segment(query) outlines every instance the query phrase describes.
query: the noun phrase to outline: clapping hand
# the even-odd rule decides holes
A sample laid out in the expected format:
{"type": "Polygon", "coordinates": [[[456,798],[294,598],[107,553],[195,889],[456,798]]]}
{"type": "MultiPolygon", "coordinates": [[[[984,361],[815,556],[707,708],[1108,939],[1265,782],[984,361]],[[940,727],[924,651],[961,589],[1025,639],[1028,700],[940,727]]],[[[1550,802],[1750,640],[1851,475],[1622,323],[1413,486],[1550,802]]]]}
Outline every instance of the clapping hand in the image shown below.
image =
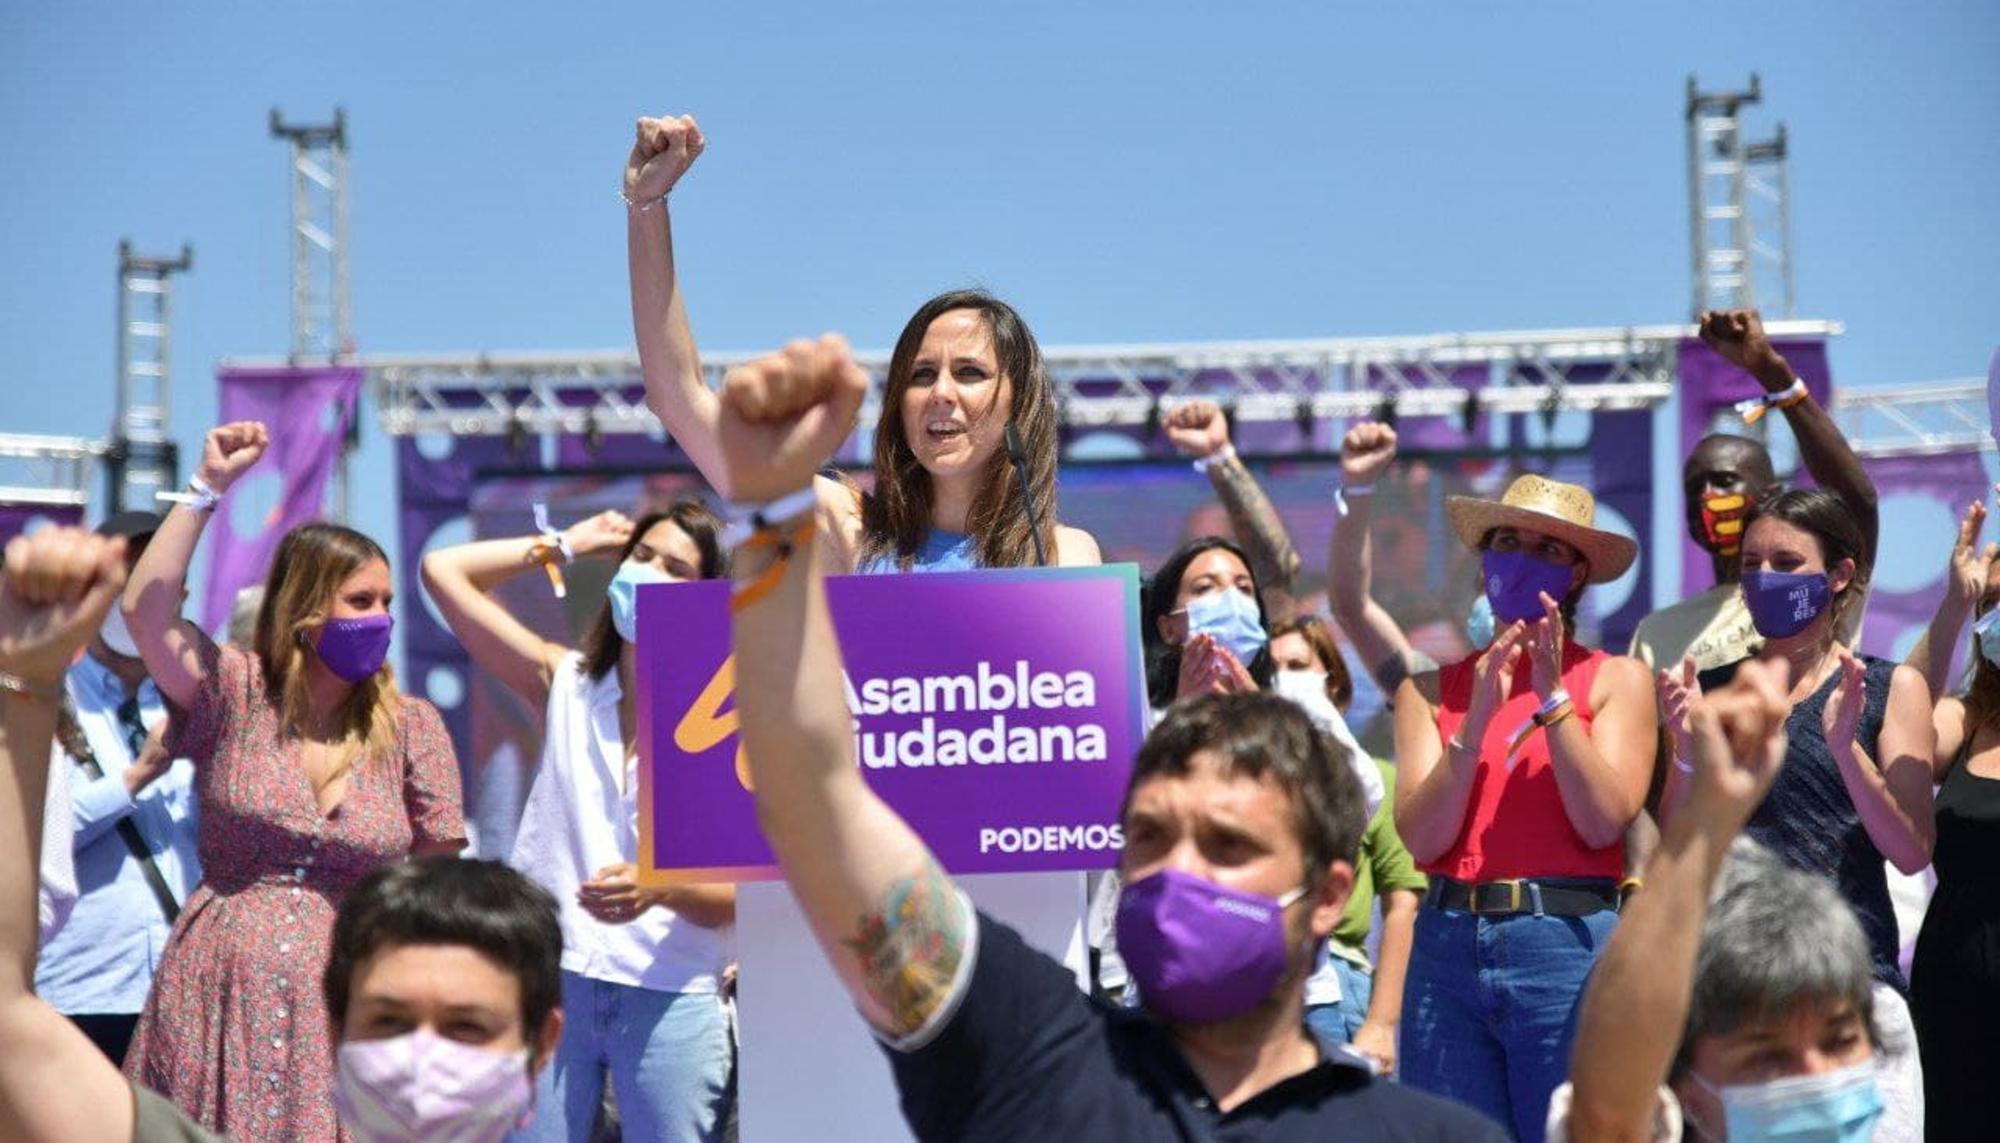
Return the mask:
{"type": "Polygon", "coordinates": [[[1740,830],[1763,800],[1784,761],[1787,744],[1786,721],[1790,712],[1788,663],[1780,660],[1744,662],[1729,685],[1696,699],[1689,713],[1693,776],[1688,805],[1698,821],[1722,824],[1731,835],[1740,830]]]}
{"type": "Polygon", "coordinates": [[[817,341],[793,341],[784,351],[738,366],[727,374],[720,395],[718,441],[730,499],[747,502],[768,502],[807,486],[850,432],[869,384],[868,373],[854,361],[846,341],[837,334],[826,334],[817,341]]]}
{"type": "Polygon", "coordinates": [[[1823,713],[1823,728],[1827,745],[1839,756],[1843,756],[1855,746],[1858,727],[1866,701],[1865,679],[1866,668],[1848,649],[1840,648],[1838,652],[1840,679],[1827,701],[1823,713]]]}
{"type": "Polygon", "coordinates": [[[1526,625],[1517,621],[1502,630],[1476,662],[1471,696],[1465,720],[1460,730],[1461,742],[1477,752],[1492,718],[1511,693],[1514,679],[1524,652],[1524,644],[1529,637],[1526,625]]]}
{"type": "Polygon", "coordinates": [[[1948,591],[1954,602],[1970,609],[1985,592],[1991,566],[1996,558],[2000,558],[2000,544],[1988,543],[1982,551],[1977,539],[1988,513],[1983,501],[1974,501],[1968,506],[1959,526],[1958,534],[1950,556],[1948,571],[1948,591]]]}
{"type": "Polygon", "coordinates": [[[1566,627],[1558,602],[1543,591],[1538,597],[1544,611],[1544,618],[1535,622],[1529,632],[1528,647],[1532,672],[1531,683],[1537,695],[1546,701],[1561,685],[1561,676],[1566,637],[1566,627]]]}
{"type": "Polygon", "coordinates": [[[1684,763],[1692,756],[1691,719],[1694,707],[1704,698],[1694,658],[1685,657],[1677,669],[1656,671],[1656,692],[1665,724],[1674,743],[1676,758],[1684,763]]]}
{"type": "Polygon", "coordinates": [[[98,536],[80,529],[47,527],[31,536],[18,536],[7,544],[0,576],[0,672],[12,675],[31,688],[52,693],[83,646],[95,635],[126,581],[125,539],[98,536]]]}

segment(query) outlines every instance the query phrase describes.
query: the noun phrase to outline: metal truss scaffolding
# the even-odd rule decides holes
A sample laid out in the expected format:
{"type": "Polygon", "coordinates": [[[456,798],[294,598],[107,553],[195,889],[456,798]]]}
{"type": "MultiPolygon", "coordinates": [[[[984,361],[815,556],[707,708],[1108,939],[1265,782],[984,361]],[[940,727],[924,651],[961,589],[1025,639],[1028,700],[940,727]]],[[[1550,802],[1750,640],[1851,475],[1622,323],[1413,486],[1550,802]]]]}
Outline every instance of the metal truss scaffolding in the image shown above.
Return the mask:
{"type": "Polygon", "coordinates": [[[1760,79],[1753,73],[1747,91],[1700,92],[1693,76],[1688,79],[1686,109],[1693,281],[1693,314],[1710,309],[1761,308],[1766,314],[1787,317],[1794,315],[1794,280],[1790,248],[1788,154],[1786,129],[1780,122],[1772,139],[1747,141],[1740,113],[1742,107],[1761,102],[1760,79]]]}
{"type": "Polygon", "coordinates": [[[1836,395],[1832,411],[1839,428],[1862,457],[1933,456],[1952,453],[1996,450],[1988,403],[1987,381],[1978,377],[1961,380],[1907,385],[1879,389],[1843,390],[1836,395]]]}
{"type": "Polygon", "coordinates": [[[118,410],[107,458],[110,511],[116,512],[128,507],[152,507],[156,492],[171,490],[177,483],[177,448],[166,431],[170,407],[171,286],[173,275],[191,270],[192,250],[184,243],[178,259],[136,256],[128,240],[119,245],[117,358],[118,410]]]}
{"type": "MultiPolygon", "coordinates": [[[[1238,422],[1306,421],[1375,415],[1432,416],[1646,409],[1672,396],[1678,343],[1694,333],[1686,325],[1386,338],[1048,348],[1044,355],[1059,397],[1064,425],[1074,427],[1143,426],[1154,423],[1163,405],[1199,396],[1219,401],[1238,422]]],[[[603,353],[364,357],[382,426],[391,435],[446,433],[460,436],[659,433],[659,424],[645,406],[636,358],[631,353],[603,353]]],[[[1826,337],[1840,332],[1836,322],[1783,320],[1768,327],[1775,337],[1826,337]]],[[[877,411],[887,354],[861,354],[874,379],[862,422],[870,424],[877,411]]],[[[704,367],[711,387],[746,354],[708,357],[704,367]]]]}
{"type": "Polygon", "coordinates": [[[270,113],[270,136],[288,140],[291,175],[292,285],[292,326],[291,353],[295,359],[327,358],[353,353],[348,268],[347,137],[344,110],[337,109],[331,124],[287,124],[275,108],[270,113]]]}
{"type": "Polygon", "coordinates": [[[0,433],[0,503],[85,507],[89,504],[89,488],[99,460],[108,452],[106,443],[83,438],[9,433],[0,433]]]}

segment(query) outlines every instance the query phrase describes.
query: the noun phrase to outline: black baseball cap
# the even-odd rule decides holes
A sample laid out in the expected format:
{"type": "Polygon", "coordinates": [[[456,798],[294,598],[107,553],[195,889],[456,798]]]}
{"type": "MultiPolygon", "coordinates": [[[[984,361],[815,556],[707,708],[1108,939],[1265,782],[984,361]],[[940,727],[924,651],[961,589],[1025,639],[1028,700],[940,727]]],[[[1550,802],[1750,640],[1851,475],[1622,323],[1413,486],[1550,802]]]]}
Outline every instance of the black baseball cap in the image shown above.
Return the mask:
{"type": "Polygon", "coordinates": [[[150,538],[158,529],[164,520],[159,514],[143,510],[131,510],[112,515],[97,526],[96,533],[108,537],[124,537],[131,541],[141,541],[150,538]]]}

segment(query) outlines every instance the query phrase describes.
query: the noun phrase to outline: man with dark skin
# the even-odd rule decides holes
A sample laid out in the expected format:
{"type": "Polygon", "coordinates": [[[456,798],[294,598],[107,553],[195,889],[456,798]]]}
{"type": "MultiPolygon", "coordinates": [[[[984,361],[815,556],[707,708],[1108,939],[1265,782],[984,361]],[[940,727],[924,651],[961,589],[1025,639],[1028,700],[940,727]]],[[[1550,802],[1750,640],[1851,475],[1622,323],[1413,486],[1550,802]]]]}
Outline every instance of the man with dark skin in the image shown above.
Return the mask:
{"type": "MultiPolygon", "coordinates": [[[[1682,474],[1689,536],[1712,556],[1716,586],[1646,617],[1635,633],[1629,653],[1657,669],[1677,669],[1690,657],[1697,671],[1736,661],[1753,651],[1758,640],[1736,585],[1739,571],[1736,549],[1743,516],[1754,502],[1779,489],[1770,454],[1758,440],[1731,434],[1712,434],[1698,443],[1687,459],[1682,474]]],[[[1699,327],[1702,340],[1731,363],[1751,374],[1771,398],[1769,412],[1782,413],[1797,440],[1801,463],[1819,485],[1841,497],[1860,522],[1866,540],[1863,575],[1872,564],[1879,527],[1875,487],[1828,412],[1806,393],[1791,367],[1769,339],[1754,309],[1703,313],[1699,327]]],[[[1840,633],[1850,642],[1855,630],[1840,633]]],[[[1857,628],[1861,609],[1852,611],[1857,628]]]]}

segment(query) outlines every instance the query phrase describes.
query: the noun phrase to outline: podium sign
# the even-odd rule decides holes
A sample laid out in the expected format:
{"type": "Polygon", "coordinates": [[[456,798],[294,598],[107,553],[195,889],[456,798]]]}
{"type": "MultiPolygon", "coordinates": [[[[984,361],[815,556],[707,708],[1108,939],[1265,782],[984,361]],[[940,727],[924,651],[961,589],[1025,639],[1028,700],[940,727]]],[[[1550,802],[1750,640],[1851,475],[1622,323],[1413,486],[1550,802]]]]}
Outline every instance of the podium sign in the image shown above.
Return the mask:
{"type": "MultiPolygon", "coordinates": [[[[1136,567],[1125,566],[833,578],[825,585],[845,664],[844,690],[854,722],[856,764],[871,787],[914,829],[952,874],[1090,870],[1113,867],[1123,843],[1119,814],[1131,763],[1145,733],[1145,692],[1139,635],[1136,567]]],[[[758,826],[738,733],[727,583],[711,582],[642,586],[638,593],[640,880],[656,883],[775,880],[779,874],[758,826]]]]}

